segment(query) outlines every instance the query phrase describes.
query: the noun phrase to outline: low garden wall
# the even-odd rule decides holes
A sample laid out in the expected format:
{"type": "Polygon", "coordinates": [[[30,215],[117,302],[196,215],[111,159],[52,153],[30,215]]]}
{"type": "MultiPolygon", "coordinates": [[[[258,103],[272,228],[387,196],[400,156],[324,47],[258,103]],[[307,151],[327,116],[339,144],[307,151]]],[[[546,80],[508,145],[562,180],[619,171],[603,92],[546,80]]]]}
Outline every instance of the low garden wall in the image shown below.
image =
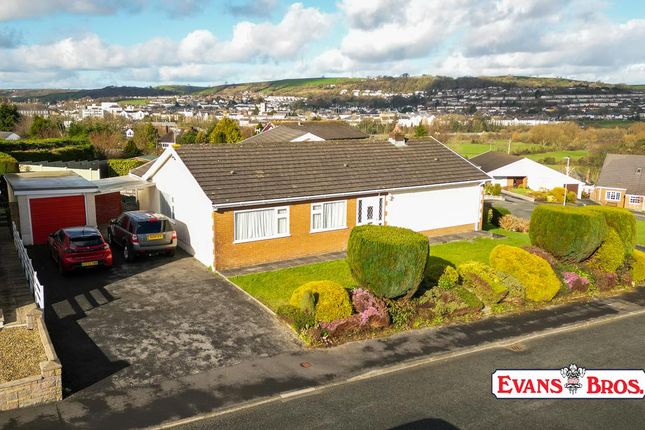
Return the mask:
{"type": "MultiPolygon", "coordinates": [[[[38,331],[39,337],[45,352],[46,360],[39,363],[40,373],[32,376],[0,384],[0,411],[12,409],[61,400],[62,396],[62,384],[61,380],[62,368],[49,337],[45,324],[42,311],[34,309],[26,316],[27,329],[38,331]]],[[[2,330],[13,330],[13,328],[5,328],[2,330]]]]}

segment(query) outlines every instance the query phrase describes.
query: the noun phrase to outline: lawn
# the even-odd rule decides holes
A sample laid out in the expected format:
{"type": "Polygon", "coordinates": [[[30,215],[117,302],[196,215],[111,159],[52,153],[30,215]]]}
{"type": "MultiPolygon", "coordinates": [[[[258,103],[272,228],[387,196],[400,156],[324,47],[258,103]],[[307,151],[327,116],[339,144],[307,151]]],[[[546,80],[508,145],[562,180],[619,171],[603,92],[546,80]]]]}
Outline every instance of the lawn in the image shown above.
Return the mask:
{"type": "MultiPolygon", "coordinates": [[[[243,275],[231,278],[231,281],[275,311],[281,304],[286,304],[293,291],[301,285],[307,282],[321,280],[333,280],[346,287],[354,287],[355,283],[351,276],[347,263],[343,259],[329,262],[319,263],[257,274],[243,275]]],[[[477,239],[473,241],[463,241],[431,246],[430,255],[437,256],[457,264],[470,260],[474,260],[488,263],[488,257],[492,249],[499,244],[522,246],[530,243],[528,234],[511,232],[500,229],[493,229],[492,232],[503,234],[506,239],[477,239]]]]}
{"type": "MultiPolygon", "coordinates": [[[[508,141],[501,140],[497,140],[490,143],[473,143],[465,141],[455,143],[451,143],[447,145],[450,148],[461,155],[467,158],[471,158],[488,151],[507,152],[508,148],[508,141]]],[[[535,147],[535,145],[523,142],[511,142],[511,151],[529,149],[535,147]]]]}
{"type": "Polygon", "coordinates": [[[637,221],[637,244],[645,246],[645,220],[639,220],[641,221],[637,221]]]}
{"type": "Polygon", "coordinates": [[[148,104],[150,100],[146,99],[121,99],[123,100],[118,100],[117,103],[121,106],[126,106],[130,105],[135,106],[143,106],[148,104]]]}
{"type": "Polygon", "coordinates": [[[524,156],[535,161],[539,161],[544,159],[548,157],[552,157],[558,162],[562,161],[566,157],[570,157],[572,161],[578,160],[580,158],[589,156],[589,151],[585,150],[573,150],[569,151],[556,151],[540,153],[532,154],[528,154],[524,156]]]}

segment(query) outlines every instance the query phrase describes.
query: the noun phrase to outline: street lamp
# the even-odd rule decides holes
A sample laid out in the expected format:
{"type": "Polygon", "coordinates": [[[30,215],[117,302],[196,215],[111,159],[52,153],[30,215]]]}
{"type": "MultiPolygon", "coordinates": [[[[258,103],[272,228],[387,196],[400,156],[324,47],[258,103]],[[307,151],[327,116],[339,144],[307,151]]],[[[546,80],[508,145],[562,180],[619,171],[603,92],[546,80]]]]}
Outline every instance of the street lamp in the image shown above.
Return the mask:
{"type": "MultiPolygon", "coordinates": [[[[566,206],[567,195],[568,189],[567,190],[567,185],[565,182],[564,187],[563,207],[564,206],[566,206]]],[[[566,160],[567,161],[566,168],[565,173],[566,171],[566,176],[569,176],[569,171],[570,157],[564,157],[566,160]]]]}

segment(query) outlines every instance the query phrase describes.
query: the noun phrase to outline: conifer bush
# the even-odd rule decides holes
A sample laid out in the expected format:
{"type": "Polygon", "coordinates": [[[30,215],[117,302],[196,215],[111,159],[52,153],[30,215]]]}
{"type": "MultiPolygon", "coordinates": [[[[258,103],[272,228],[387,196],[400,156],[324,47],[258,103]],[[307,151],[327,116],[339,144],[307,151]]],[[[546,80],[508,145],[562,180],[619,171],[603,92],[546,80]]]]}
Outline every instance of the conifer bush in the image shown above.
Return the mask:
{"type": "Polygon", "coordinates": [[[638,250],[634,250],[632,257],[632,276],[633,280],[637,285],[645,281],[645,252],[638,250]]]}
{"type": "Polygon", "coordinates": [[[415,292],[422,280],[429,252],[429,245],[427,237],[408,229],[398,227],[386,226],[366,225],[354,227],[350,235],[347,251],[347,260],[352,276],[359,285],[371,291],[378,297],[394,298],[415,292]]]}
{"type": "Polygon", "coordinates": [[[463,282],[464,287],[475,294],[481,301],[488,305],[494,304],[500,302],[508,294],[508,290],[493,268],[483,263],[474,261],[468,261],[457,266],[457,270],[463,282]]]}
{"type": "Polygon", "coordinates": [[[590,258],[587,263],[592,268],[603,272],[610,273],[615,272],[622,264],[625,258],[624,245],[618,233],[612,228],[610,228],[607,237],[595,253],[590,258]]]}
{"type": "Polygon", "coordinates": [[[310,301],[310,296],[314,297],[314,316],[316,321],[321,322],[329,322],[347,317],[352,314],[352,307],[349,295],[346,289],[341,285],[332,281],[314,281],[303,284],[294,291],[289,301],[289,304],[299,309],[306,303],[310,301]]]}
{"type": "Polygon", "coordinates": [[[519,281],[524,288],[526,299],[533,301],[550,301],[557,294],[560,289],[561,284],[557,276],[549,263],[541,257],[530,253],[520,248],[506,245],[498,245],[492,250],[489,258],[491,266],[496,270],[507,274],[519,281]]]}
{"type": "Polygon", "coordinates": [[[615,230],[622,242],[625,256],[632,255],[636,244],[637,236],[637,228],[636,219],[632,213],[628,210],[623,208],[617,208],[602,206],[587,206],[579,210],[600,214],[604,217],[608,227],[615,230]]]}
{"type": "Polygon", "coordinates": [[[531,218],[529,235],[533,245],[544,249],[556,257],[565,261],[578,262],[586,259],[597,250],[607,235],[608,228],[604,216],[600,213],[592,211],[559,206],[541,205],[534,209],[531,218]]]}

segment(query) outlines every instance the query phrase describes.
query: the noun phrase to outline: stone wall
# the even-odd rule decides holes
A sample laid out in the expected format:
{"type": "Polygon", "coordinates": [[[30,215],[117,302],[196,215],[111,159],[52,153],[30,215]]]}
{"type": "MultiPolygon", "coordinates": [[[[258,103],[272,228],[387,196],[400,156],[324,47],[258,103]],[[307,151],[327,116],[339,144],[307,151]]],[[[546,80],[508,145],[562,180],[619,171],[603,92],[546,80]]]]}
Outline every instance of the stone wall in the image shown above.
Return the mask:
{"type": "Polygon", "coordinates": [[[29,406],[37,404],[62,400],[62,384],[61,379],[62,367],[55,352],[45,325],[42,311],[34,309],[26,317],[27,328],[38,331],[46,354],[47,360],[40,363],[40,374],[9,382],[0,385],[0,411],[29,406]]]}

